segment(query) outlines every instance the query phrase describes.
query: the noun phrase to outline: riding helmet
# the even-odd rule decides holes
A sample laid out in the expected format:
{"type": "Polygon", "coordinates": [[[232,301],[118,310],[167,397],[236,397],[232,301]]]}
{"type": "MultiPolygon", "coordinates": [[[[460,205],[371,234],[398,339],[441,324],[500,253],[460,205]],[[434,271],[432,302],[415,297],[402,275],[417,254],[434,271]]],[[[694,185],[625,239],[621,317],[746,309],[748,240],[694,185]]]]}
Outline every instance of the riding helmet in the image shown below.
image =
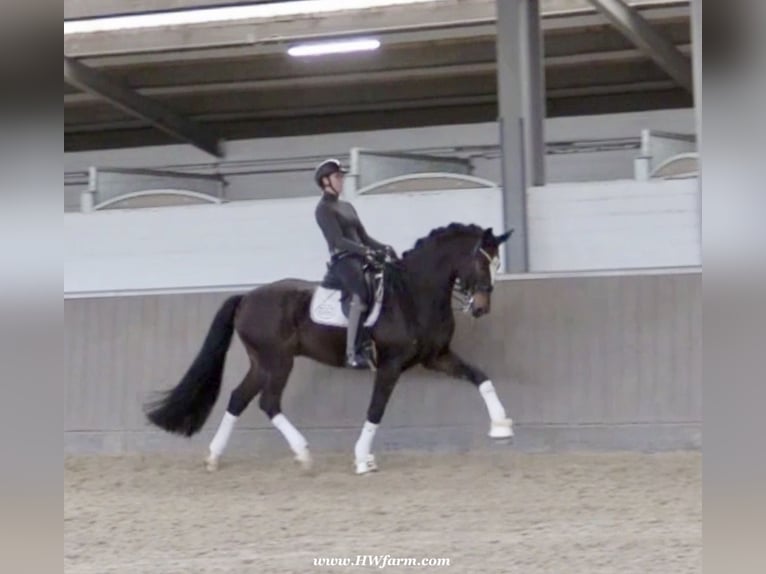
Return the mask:
{"type": "Polygon", "coordinates": [[[348,173],[347,169],[343,168],[339,160],[332,158],[324,161],[316,168],[314,176],[315,182],[323,190],[322,182],[322,178],[329,176],[335,172],[348,173]]]}

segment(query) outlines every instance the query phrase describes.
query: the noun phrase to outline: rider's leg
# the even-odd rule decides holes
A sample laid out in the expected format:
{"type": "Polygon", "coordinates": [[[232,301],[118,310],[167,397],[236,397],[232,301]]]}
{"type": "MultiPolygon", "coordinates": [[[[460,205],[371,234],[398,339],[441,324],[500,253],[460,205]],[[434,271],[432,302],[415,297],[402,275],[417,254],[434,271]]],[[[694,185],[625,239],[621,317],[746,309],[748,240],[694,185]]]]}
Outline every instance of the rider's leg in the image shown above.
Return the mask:
{"type": "Polygon", "coordinates": [[[368,366],[369,360],[364,354],[358,352],[359,333],[362,327],[361,322],[362,315],[367,308],[366,300],[366,288],[361,261],[355,257],[347,257],[338,263],[336,269],[337,275],[341,281],[346,292],[350,293],[352,297],[349,312],[346,346],[346,362],[347,366],[363,368],[368,366]]]}
{"type": "Polygon", "coordinates": [[[346,361],[348,366],[359,367],[367,366],[367,359],[357,352],[361,319],[362,314],[367,308],[358,294],[354,293],[351,301],[348,322],[346,348],[346,361]]]}

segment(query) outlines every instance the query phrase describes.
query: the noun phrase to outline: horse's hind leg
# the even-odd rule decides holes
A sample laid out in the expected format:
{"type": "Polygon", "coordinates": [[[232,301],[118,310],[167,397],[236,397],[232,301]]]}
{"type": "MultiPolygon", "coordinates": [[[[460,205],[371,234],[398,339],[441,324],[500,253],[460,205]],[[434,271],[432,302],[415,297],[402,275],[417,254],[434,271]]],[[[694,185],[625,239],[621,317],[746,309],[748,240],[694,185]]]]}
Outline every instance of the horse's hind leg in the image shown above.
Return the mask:
{"type": "Polygon", "coordinates": [[[294,427],[281,410],[281,397],[293,366],[293,358],[288,356],[278,356],[271,354],[267,364],[263,368],[268,373],[264,387],[259,400],[259,406],[287,441],[297,460],[306,469],[311,468],[312,461],[307,441],[300,431],[294,427]]]}
{"type": "Polygon", "coordinates": [[[242,381],[231,393],[227,409],[209,446],[209,455],[206,462],[209,471],[217,470],[219,460],[227,445],[236,422],[241,414],[252,400],[261,390],[263,382],[263,377],[258,371],[257,365],[253,363],[249,371],[242,381]]]}

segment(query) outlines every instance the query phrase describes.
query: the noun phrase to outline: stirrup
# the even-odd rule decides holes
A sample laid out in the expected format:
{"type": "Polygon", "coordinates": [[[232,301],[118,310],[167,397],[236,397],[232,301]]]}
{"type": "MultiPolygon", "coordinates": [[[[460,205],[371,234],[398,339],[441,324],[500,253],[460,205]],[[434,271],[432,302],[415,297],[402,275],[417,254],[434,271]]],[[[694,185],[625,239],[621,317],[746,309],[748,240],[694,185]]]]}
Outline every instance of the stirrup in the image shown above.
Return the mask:
{"type": "Polygon", "coordinates": [[[367,369],[373,367],[371,359],[367,356],[361,352],[357,351],[353,356],[346,356],[346,366],[350,368],[359,369],[367,369]]]}
{"type": "Polygon", "coordinates": [[[368,343],[355,351],[354,356],[346,356],[346,366],[351,368],[376,370],[376,351],[373,344],[368,343]]]}

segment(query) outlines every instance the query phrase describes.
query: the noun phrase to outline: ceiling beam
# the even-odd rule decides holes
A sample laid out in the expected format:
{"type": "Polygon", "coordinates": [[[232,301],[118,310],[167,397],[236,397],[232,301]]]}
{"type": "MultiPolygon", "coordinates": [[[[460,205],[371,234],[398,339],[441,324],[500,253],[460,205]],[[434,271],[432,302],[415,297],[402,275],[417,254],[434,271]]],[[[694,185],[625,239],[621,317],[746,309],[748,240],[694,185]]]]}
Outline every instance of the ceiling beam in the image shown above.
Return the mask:
{"type": "Polygon", "coordinates": [[[628,5],[622,0],[590,0],[591,4],[598,10],[623,34],[659,66],[682,87],[692,94],[693,84],[692,66],[690,60],[681,53],[672,42],[660,33],[632,7],[628,5]]]}
{"type": "Polygon", "coordinates": [[[213,7],[272,3],[278,0],[64,0],[64,20],[110,17],[158,12],[167,12],[185,10],[213,8],[213,7]]]}
{"type": "MultiPolygon", "coordinates": [[[[297,17],[290,19],[267,19],[221,22],[183,26],[122,30],[81,34],[64,35],[64,52],[71,57],[88,58],[88,63],[101,66],[136,65],[153,62],[249,57],[264,54],[283,54],[291,42],[336,39],[351,35],[377,34],[385,45],[461,39],[495,38],[496,32],[496,0],[462,0],[435,4],[425,3],[370,10],[358,10],[330,15],[297,17]]],[[[554,14],[542,16],[541,27],[547,33],[578,31],[608,25],[609,21],[592,7],[589,12],[573,15],[554,14]]],[[[642,8],[642,17],[648,21],[661,23],[688,19],[690,11],[687,3],[675,3],[642,8]]]]}
{"type": "MultiPolygon", "coordinates": [[[[496,71],[495,62],[485,62],[438,66],[404,68],[396,70],[358,71],[328,75],[309,75],[296,77],[200,83],[196,84],[160,86],[140,89],[140,93],[149,97],[194,96],[209,94],[227,94],[235,92],[259,92],[264,93],[269,91],[290,89],[298,91],[322,87],[330,87],[347,88],[352,85],[358,90],[363,85],[379,83],[391,84],[395,82],[417,82],[438,79],[458,79],[462,82],[476,76],[494,75],[496,71]]],[[[98,101],[91,94],[64,94],[64,105],[84,105],[98,101]]]]}
{"type": "MultiPolygon", "coordinates": [[[[377,81],[391,81],[416,80],[425,78],[458,76],[463,77],[497,73],[494,61],[477,61],[461,63],[456,60],[445,60],[438,64],[434,61],[422,62],[429,67],[413,67],[368,69],[363,72],[356,71],[319,75],[309,75],[271,78],[237,79],[226,81],[214,81],[187,83],[178,83],[174,85],[155,85],[148,87],[136,88],[137,92],[148,97],[160,97],[194,95],[216,93],[257,91],[262,92],[275,89],[305,89],[325,85],[355,85],[377,81]]],[[[647,56],[639,49],[629,49],[606,52],[592,52],[562,56],[549,56],[544,59],[546,68],[586,67],[644,61],[647,56]]],[[[75,92],[70,90],[64,94],[64,106],[81,106],[99,102],[99,97],[88,93],[75,92]]],[[[691,47],[686,44],[678,47],[684,53],[690,53],[691,47]]],[[[441,53],[445,53],[447,49],[442,46],[441,53]]]]}
{"type": "Polygon", "coordinates": [[[181,116],[159,103],[136,92],[117,80],[109,77],[99,71],[89,67],[74,59],[64,56],[64,80],[80,90],[97,95],[129,114],[147,121],[157,128],[170,135],[187,142],[208,153],[217,157],[223,157],[223,147],[220,139],[195,122],[181,116]]]}
{"type": "MultiPolygon", "coordinates": [[[[218,123],[234,123],[245,120],[254,121],[274,121],[297,120],[306,117],[326,117],[350,114],[364,114],[377,115],[404,110],[421,110],[421,112],[446,107],[456,109],[462,106],[467,107],[494,104],[497,99],[495,93],[448,96],[436,96],[416,98],[391,98],[377,102],[352,102],[328,105],[314,105],[288,109],[274,108],[255,110],[244,110],[209,112],[197,116],[207,121],[218,123]]],[[[102,132],[113,130],[144,128],[139,121],[126,119],[113,121],[99,121],[66,126],[66,136],[77,133],[102,132]]]]}
{"type": "MultiPolygon", "coordinates": [[[[303,116],[317,116],[353,113],[374,113],[405,109],[418,109],[425,110],[446,106],[456,107],[495,103],[497,99],[495,94],[438,97],[415,100],[388,100],[370,103],[354,103],[284,109],[280,108],[224,112],[206,112],[195,117],[208,122],[267,121],[288,118],[299,118],[303,116]]],[[[639,81],[631,83],[610,84],[552,89],[546,93],[547,100],[614,95],[644,94],[672,90],[676,84],[671,80],[639,81]]],[[[138,120],[123,119],[125,120],[99,121],[66,125],[66,134],[101,132],[136,129],[144,127],[143,123],[138,120]]]]}

